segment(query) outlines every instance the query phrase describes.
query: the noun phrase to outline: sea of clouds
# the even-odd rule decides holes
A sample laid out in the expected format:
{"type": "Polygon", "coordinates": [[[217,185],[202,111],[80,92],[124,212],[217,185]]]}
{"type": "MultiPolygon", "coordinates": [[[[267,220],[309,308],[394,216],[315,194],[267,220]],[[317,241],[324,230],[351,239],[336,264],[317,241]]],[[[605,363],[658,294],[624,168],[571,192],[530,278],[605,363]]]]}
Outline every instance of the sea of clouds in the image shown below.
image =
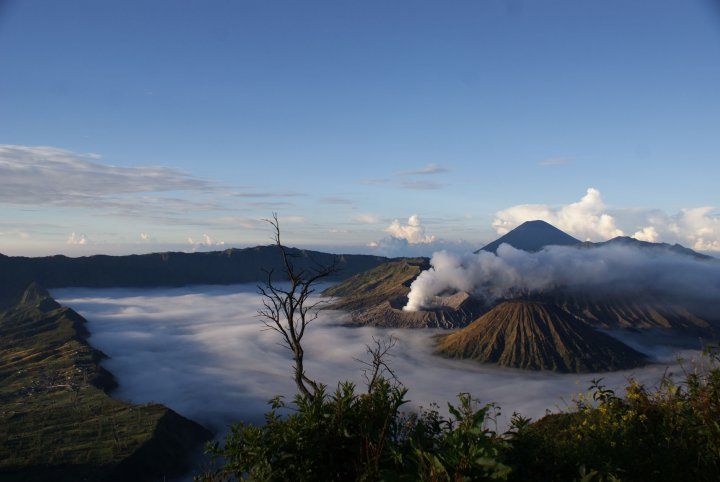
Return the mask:
{"type": "MultiPolygon", "coordinates": [[[[222,434],[235,421],[261,422],[269,399],[277,394],[290,396],[295,392],[291,377],[291,361],[287,349],[279,345],[278,333],[265,330],[255,315],[260,299],[252,285],[202,286],[166,289],[57,289],[52,293],[61,303],[75,309],[89,321],[90,343],[111,357],[102,363],[118,378],[119,386],[115,396],[138,403],[160,402],[222,434]]],[[[594,375],[520,371],[437,357],[432,352],[434,330],[391,330],[368,327],[360,328],[341,326],[344,314],[327,311],[306,332],[306,367],[308,374],[332,387],[340,380],[350,379],[362,384],[362,367],[356,359],[364,357],[366,344],[375,336],[394,336],[399,340],[391,364],[408,390],[409,408],[438,403],[441,409],[460,392],[469,392],[484,402],[495,402],[502,408],[501,429],[514,410],[536,419],[550,410],[565,408],[575,394],[585,391],[594,375]]],[[[697,353],[691,351],[677,352],[668,347],[641,347],[655,355],[662,363],[635,370],[601,375],[608,386],[621,388],[630,375],[649,385],[655,384],[669,365],[671,373],[678,372],[676,356],[692,357],[697,353]]]]}

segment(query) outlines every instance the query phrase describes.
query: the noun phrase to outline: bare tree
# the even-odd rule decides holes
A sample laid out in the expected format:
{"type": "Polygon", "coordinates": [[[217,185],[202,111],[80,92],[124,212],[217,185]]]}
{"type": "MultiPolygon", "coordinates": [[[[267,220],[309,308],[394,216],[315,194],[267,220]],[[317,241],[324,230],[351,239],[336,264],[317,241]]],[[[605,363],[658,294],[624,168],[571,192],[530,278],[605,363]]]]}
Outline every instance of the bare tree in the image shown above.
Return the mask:
{"type": "Polygon", "coordinates": [[[392,356],[391,352],[397,344],[397,338],[391,335],[388,338],[382,338],[372,337],[372,343],[366,345],[366,351],[370,358],[369,361],[355,359],[365,366],[363,373],[367,386],[368,393],[372,392],[376,384],[380,379],[384,379],[393,382],[397,385],[401,385],[399,380],[389,364],[389,360],[392,356]]]}
{"type": "Polygon", "coordinates": [[[263,299],[263,307],[258,313],[266,327],[280,333],[283,340],[282,344],[292,351],[294,363],[294,379],[300,393],[307,396],[315,396],[321,388],[321,384],[307,376],[304,369],[304,353],[302,342],[307,326],[318,317],[320,305],[325,301],[311,298],[319,282],[338,272],[338,260],[335,256],[330,264],[324,265],[309,257],[310,266],[298,267],[292,261],[299,256],[290,252],[281,242],[280,227],[277,213],[273,213],[272,219],[265,219],[274,229],[273,238],[282,258],[282,282],[276,282],[274,278],[274,269],[264,270],[267,279],[257,287],[263,299]]]}

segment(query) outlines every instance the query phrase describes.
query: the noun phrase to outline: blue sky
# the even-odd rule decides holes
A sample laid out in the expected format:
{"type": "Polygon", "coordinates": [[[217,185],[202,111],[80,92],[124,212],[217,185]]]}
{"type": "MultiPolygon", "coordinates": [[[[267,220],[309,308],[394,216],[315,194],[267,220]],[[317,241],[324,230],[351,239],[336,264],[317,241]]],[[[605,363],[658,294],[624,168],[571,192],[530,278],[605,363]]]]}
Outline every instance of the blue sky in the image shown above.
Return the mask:
{"type": "Polygon", "coordinates": [[[113,2],[4,1],[0,10],[0,144],[7,145],[0,157],[0,252],[13,254],[139,252],[167,249],[207,249],[222,239],[226,246],[265,243],[269,234],[258,220],[276,209],[284,219],[289,241],[297,245],[347,251],[401,252],[483,244],[527,217],[542,217],[583,238],[599,239],[620,233],[658,241],[680,242],[704,251],[720,250],[720,194],[720,8],[714,1],[521,1],[413,2],[135,1],[113,2]]]}

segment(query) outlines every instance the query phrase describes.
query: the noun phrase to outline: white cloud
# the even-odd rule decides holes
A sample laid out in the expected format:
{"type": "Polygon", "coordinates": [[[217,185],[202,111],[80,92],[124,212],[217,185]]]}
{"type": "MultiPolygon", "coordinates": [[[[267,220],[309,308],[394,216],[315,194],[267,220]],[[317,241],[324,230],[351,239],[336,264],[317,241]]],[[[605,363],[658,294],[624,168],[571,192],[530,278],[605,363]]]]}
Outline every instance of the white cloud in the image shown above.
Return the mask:
{"type": "Polygon", "coordinates": [[[87,245],[89,241],[85,234],[77,234],[73,231],[67,239],[67,244],[70,245],[82,246],[87,245]]]}
{"type": "MultiPolygon", "coordinates": [[[[44,209],[71,208],[90,210],[95,214],[137,219],[168,225],[210,225],[211,220],[233,217],[240,210],[254,211],[287,206],[291,203],[272,199],[304,196],[296,192],[274,192],[258,190],[245,185],[242,192],[216,182],[199,178],[174,168],[154,166],[119,167],[107,164],[96,154],[79,153],[55,147],[11,145],[0,144],[0,205],[21,206],[37,206],[44,209]],[[213,219],[200,215],[213,213],[213,219]]],[[[303,222],[300,216],[287,217],[286,222],[303,222]]]]}
{"type": "Polygon", "coordinates": [[[435,237],[431,235],[427,235],[425,228],[421,223],[418,215],[414,214],[409,217],[407,224],[403,225],[397,218],[384,230],[394,238],[398,239],[405,240],[410,244],[427,244],[432,243],[435,239],[435,237]]]}
{"type": "Polygon", "coordinates": [[[680,238],[686,239],[693,249],[704,251],[720,251],[720,213],[717,208],[709,207],[700,207],[694,208],[684,209],[674,217],[668,228],[672,232],[676,234],[680,238]]]}
{"type": "Polygon", "coordinates": [[[462,240],[454,240],[440,239],[433,235],[428,234],[418,215],[414,214],[408,218],[407,224],[403,224],[400,220],[396,219],[384,230],[389,236],[366,244],[366,247],[371,249],[373,253],[390,257],[397,257],[401,256],[410,257],[428,257],[438,250],[444,250],[454,253],[464,253],[473,251],[478,248],[477,243],[472,243],[462,240]]]}
{"type": "Polygon", "coordinates": [[[187,240],[188,244],[190,244],[193,250],[201,250],[209,248],[214,248],[221,247],[225,245],[224,241],[217,240],[213,238],[209,235],[203,232],[201,239],[198,241],[191,237],[188,237],[187,240]]]}
{"type": "Polygon", "coordinates": [[[38,147],[14,145],[0,145],[0,202],[14,204],[50,205],[95,207],[98,199],[109,200],[111,196],[139,193],[210,190],[215,186],[211,183],[191,176],[176,169],[154,166],[120,167],[98,163],[100,157],[95,154],[82,154],[54,147],[38,147]]]}
{"type": "Polygon", "coordinates": [[[496,212],[492,226],[500,236],[504,234],[526,221],[539,219],[548,222],[582,240],[601,241],[629,233],[638,240],[653,242],[678,243],[699,251],[720,252],[720,208],[709,206],[683,209],[674,215],[655,209],[607,209],[599,191],[594,188],[589,188],[585,196],[579,202],[558,206],[551,206],[543,204],[528,204],[515,206],[496,212]]]}
{"type": "Polygon", "coordinates": [[[145,233],[140,233],[139,238],[140,236],[141,241],[145,241],[145,242],[150,240],[151,238],[149,234],[145,233]]]}
{"type": "Polygon", "coordinates": [[[352,220],[356,222],[370,224],[375,224],[381,222],[377,215],[370,213],[363,213],[365,214],[360,214],[352,217],[352,220]]]}
{"type": "Polygon", "coordinates": [[[543,220],[583,240],[599,241],[623,235],[623,231],[616,226],[615,218],[606,211],[606,207],[598,190],[594,188],[589,188],[585,196],[578,202],[558,207],[554,207],[543,204],[529,204],[514,206],[496,213],[492,225],[498,234],[503,235],[526,221],[533,220],[543,220]]]}
{"type": "Polygon", "coordinates": [[[643,241],[655,243],[659,241],[659,235],[656,229],[652,226],[648,226],[636,232],[632,237],[638,240],[643,241]]]}

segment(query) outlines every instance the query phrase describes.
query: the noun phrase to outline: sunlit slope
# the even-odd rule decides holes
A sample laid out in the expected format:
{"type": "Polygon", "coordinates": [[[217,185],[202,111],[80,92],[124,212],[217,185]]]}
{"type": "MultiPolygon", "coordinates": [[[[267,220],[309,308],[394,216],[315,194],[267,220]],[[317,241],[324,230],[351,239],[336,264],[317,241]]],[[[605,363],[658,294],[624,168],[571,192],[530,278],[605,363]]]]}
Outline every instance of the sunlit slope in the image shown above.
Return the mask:
{"type": "Polygon", "coordinates": [[[437,351],[445,356],[469,359],[511,367],[538,370],[551,370],[565,372],[590,372],[614,370],[636,367],[646,362],[643,355],[611,337],[595,330],[576,318],[552,304],[535,301],[512,300],[503,302],[466,327],[443,337],[438,342],[437,351]]]}
{"type": "Polygon", "coordinates": [[[411,258],[386,262],[367,271],[357,274],[338,284],[326,290],[323,294],[327,296],[338,297],[332,307],[339,309],[352,310],[380,305],[382,302],[406,297],[410,289],[410,285],[421,272],[429,268],[429,260],[425,258],[411,258]]]}

